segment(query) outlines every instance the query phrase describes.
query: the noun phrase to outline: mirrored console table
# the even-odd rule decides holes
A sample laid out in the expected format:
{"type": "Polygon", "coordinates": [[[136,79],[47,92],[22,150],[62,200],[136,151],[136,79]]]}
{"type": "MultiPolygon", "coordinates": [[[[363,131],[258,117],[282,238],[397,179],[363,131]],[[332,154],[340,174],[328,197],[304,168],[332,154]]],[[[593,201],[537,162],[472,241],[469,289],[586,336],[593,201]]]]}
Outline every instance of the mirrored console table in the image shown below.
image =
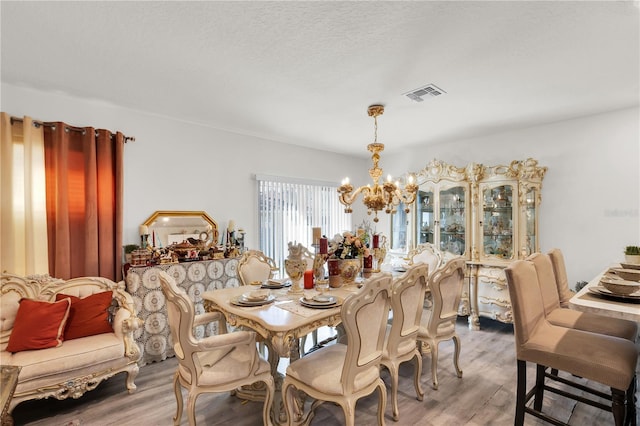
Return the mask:
{"type": "MultiPolygon", "coordinates": [[[[142,355],[139,365],[160,361],[175,355],[168,320],[165,299],[157,276],[159,271],[164,271],[175,279],[178,286],[182,287],[194,302],[196,315],[205,312],[201,295],[206,291],[229,287],[238,287],[240,283],[237,274],[238,258],[231,258],[158,265],[154,266],[136,266],[129,268],[125,279],[127,291],[132,295],[138,313],[138,317],[144,320],[144,326],[138,329],[134,335],[142,355]]],[[[212,335],[217,333],[217,324],[213,323],[206,326],[195,327],[194,333],[199,338],[212,335]]]]}

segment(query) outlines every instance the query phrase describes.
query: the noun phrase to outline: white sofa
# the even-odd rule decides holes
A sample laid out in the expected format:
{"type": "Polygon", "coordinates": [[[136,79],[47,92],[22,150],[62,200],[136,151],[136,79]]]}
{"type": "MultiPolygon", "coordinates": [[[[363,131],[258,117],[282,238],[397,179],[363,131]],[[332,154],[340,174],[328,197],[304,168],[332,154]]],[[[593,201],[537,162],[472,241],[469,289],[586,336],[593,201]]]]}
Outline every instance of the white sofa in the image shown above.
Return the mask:
{"type": "Polygon", "coordinates": [[[139,370],[140,352],[132,333],[144,323],[137,316],[131,296],[124,289],[124,282],[116,283],[106,278],[92,277],[77,278],[65,281],[45,276],[22,277],[4,273],[0,282],[0,364],[21,366],[18,382],[8,412],[12,411],[15,406],[26,400],[54,397],[58,399],[78,398],[87,391],[92,390],[103,380],[121,372],[127,372],[126,386],[130,394],[136,390],[134,380],[139,370]],[[27,350],[11,353],[6,350],[19,307],[20,298],[25,298],[55,302],[57,293],[83,298],[104,291],[112,291],[112,303],[107,310],[113,331],[64,341],[61,346],[35,350],[27,350]]]}

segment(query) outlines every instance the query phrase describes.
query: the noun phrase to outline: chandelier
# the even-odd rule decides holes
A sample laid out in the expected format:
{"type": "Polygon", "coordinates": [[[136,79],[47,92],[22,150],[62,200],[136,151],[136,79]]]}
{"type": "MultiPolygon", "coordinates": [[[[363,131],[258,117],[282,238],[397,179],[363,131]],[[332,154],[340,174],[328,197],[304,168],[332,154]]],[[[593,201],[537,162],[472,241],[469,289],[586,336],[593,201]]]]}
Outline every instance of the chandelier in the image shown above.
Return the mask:
{"type": "Polygon", "coordinates": [[[369,174],[373,182],[373,186],[370,184],[358,188],[354,191],[353,186],[349,182],[348,178],[342,181],[341,185],[338,189],[340,202],[345,206],[345,213],[352,213],[351,205],[355,201],[359,194],[363,194],[363,202],[367,207],[369,216],[374,213],[374,222],[380,221],[377,215],[379,211],[384,210],[386,214],[391,214],[395,213],[400,202],[403,202],[405,206],[405,212],[409,213],[409,207],[415,200],[418,187],[414,182],[414,176],[409,174],[405,188],[401,188],[398,181],[392,183],[390,174],[385,182],[380,185],[380,178],[382,175],[383,171],[378,165],[380,158],[380,154],[384,149],[384,144],[377,142],[377,117],[383,114],[385,108],[381,105],[371,105],[368,109],[368,115],[374,117],[374,142],[368,145],[367,148],[372,154],[372,159],[373,167],[369,170],[369,174]]]}

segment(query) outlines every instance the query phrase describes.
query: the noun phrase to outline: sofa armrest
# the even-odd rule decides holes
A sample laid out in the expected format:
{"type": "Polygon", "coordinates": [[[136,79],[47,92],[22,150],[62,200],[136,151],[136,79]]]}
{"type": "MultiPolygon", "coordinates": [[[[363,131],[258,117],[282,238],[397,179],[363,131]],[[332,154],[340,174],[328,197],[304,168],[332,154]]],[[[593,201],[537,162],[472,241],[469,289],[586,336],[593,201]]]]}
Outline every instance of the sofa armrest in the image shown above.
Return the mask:
{"type": "Polygon", "coordinates": [[[125,356],[132,360],[137,362],[141,358],[141,353],[133,335],[135,331],[143,326],[144,321],[137,317],[134,303],[132,297],[124,289],[124,283],[122,280],[113,291],[113,297],[116,301],[118,305],[118,309],[114,316],[112,325],[116,336],[124,340],[125,348],[125,356]]]}

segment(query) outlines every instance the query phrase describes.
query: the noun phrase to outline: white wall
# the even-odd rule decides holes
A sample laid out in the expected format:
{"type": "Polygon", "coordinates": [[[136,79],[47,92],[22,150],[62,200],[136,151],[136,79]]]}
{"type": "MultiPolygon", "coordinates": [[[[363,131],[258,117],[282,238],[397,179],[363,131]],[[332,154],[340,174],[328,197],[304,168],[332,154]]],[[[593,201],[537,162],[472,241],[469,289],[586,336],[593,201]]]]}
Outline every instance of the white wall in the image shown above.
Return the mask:
{"type": "MultiPolygon", "coordinates": [[[[195,124],[119,107],[98,101],[79,99],[62,94],[22,88],[2,83],[2,110],[14,116],[28,115],[41,121],[63,121],[74,126],[90,126],[122,131],[126,136],[135,136],[136,141],[127,143],[125,150],[124,243],[139,243],[138,226],[157,210],[205,210],[218,224],[220,229],[226,229],[228,221],[233,219],[238,227],[246,229],[247,247],[258,248],[257,224],[257,185],[253,175],[262,174],[310,179],[338,183],[347,175],[355,182],[366,182],[369,161],[364,159],[304,148],[227,132],[195,124]]],[[[362,221],[354,207],[354,224],[362,221]]]]}
{"type": "MultiPolygon", "coordinates": [[[[1,110],[16,116],[27,115],[42,121],[63,121],[76,126],[87,125],[121,131],[137,140],[126,145],[124,243],[138,242],[138,227],[154,210],[205,210],[217,221],[222,230],[231,218],[247,231],[247,242],[250,247],[257,247],[256,186],[252,176],[257,173],[338,182],[347,174],[356,186],[367,183],[370,160],[297,147],[248,136],[244,136],[111,105],[100,101],[78,99],[64,94],[27,89],[2,83],[1,110]]],[[[443,144],[419,146],[398,154],[385,151],[382,164],[385,172],[396,176],[423,168],[430,160],[436,158],[462,167],[471,161],[493,166],[531,157],[549,168],[543,183],[540,223],[540,238],[542,251],[558,246],[564,251],[571,286],[578,280],[589,280],[610,263],[621,260],[623,247],[631,244],[640,245],[640,110],[634,108],[484,137],[443,144]]],[[[353,220],[355,224],[368,217],[356,206],[353,220]]],[[[384,214],[376,230],[388,232],[388,222],[384,214]]]]}
{"type": "Polygon", "coordinates": [[[540,166],[548,167],[543,183],[540,217],[540,242],[542,252],[557,247],[564,252],[570,286],[581,280],[588,281],[611,263],[623,260],[623,248],[627,245],[640,245],[640,109],[633,108],[614,112],[517,130],[491,136],[435,145],[424,145],[407,152],[386,157],[385,162],[392,174],[419,170],[435,158],[460,167],[472,162],[488,165],[508,164],[513,160],[523,160],[530,157],[538,160],[540,166]]]}

